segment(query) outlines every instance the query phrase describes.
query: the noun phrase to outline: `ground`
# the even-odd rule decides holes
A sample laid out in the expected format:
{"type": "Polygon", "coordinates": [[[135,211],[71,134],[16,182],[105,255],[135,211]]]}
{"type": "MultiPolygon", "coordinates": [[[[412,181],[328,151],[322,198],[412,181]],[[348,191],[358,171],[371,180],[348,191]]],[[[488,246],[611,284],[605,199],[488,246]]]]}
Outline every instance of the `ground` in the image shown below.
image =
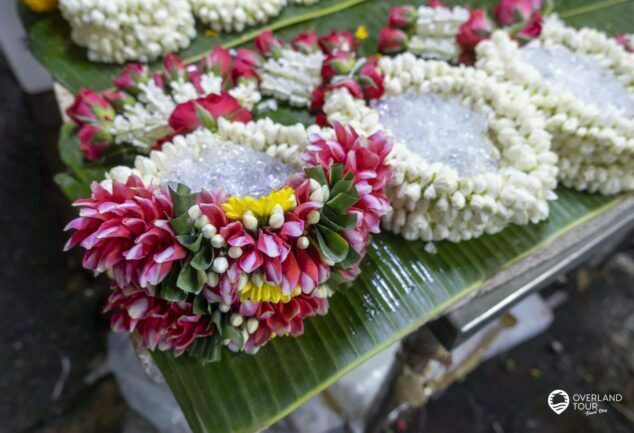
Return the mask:
{"type": "MultiPolygon", "coordinates": [[[[59,125],[59,118],[51,93],[30,98],[21,92],[5,61],[0,58],[0,136],[3,142],[0,157],[0,223],[3,230],[0,239],[0,280],[4,284],[0,294],[0,427],[0,433],[153,433],[153,429],[130,410],[122,399],[115,381],[110,376],[89,384],[85,380],[103,360],[107,325],[101,314],[106,285],[80,269],[77,255],[61,253],[65,238],[63,227],[71,214],[68,204],[50,178],[60,167],[56,159],[55,139],[59,125]]],[[[453,386],[424,410],[418,411],[409,431],[450,433],[511,432],[569,433],[576,432],[622,433],[634,431],[634,291],[634,244],[630,241],[603,266],[550,290],[565,290],[571,299],[558,310],[554,325],[547,332],[500,358],[487,362],[461,383],[453,386]],[[568,414],[557,417],[545,406],[546,395],[555,388],[563,388],[571,392],[619,392],[625,395],[623,407],[611,407],[608,414],[589,417],[568,414]]]]}

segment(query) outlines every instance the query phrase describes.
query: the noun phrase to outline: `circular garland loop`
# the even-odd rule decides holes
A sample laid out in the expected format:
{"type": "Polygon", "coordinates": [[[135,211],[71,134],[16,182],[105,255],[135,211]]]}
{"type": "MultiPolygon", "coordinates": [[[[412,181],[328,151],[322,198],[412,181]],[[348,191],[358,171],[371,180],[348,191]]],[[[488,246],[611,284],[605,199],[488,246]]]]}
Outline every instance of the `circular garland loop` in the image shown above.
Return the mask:
{"type": "MultiPolygon", "coordinates": [[[[546,127],[553,137],[553,148],[559,155],[559,178],[564,185],[580,190],[609,194],[634,190],[634,119],[624,117],[613,110],[600,109],[597,105],[583,101],[571,93],[551,88],[542,79],[540,74],[534,67],[523,60],[520,47],[502,31],[495,33],[490,41],[483,42],[477,49],[478,58],[477,67],[500,79],[522,85],[531,95],[531,102],[544,112],[547,118],[546,127]]],[[[610,70],[618,81],[624,84],[634,99],[634,56],[612,39],[597,30],[584,28],[579,30],[568,27],[555,18],[547,20],[537,43],[547,46],[563,45],[574,53],[594,58],[597,63],[610,70]]]]}
{"type": "MultiPolygon", "coordinates": [[[[501,155],[497,172],[461,178],[453,168],[439,163],[432,163],[409,151],[406,143],[396,141],[388,160],[395,174],[386,191],[393,208],[383,219],[385,229],[401,234],[407,239],[421,239],[425,241],[437,241],[445,239],[456,242],[499,231],[511,223],[522,224],[535,223],[545,219],[550,211],[547,201],[555,198],[557,156],[550,150],[550,135],[545,131],[544,118],[529,102],[529,95],[517,86],[498,83],[484,73],[470,68],[454,68],[443,62],[425,61],[406,53],[393,58],[383,57],[378,64],[385,77],[386,96],[408,93],[432,93],[444,96],[458,96],[466,106],[488,115],[490,135],[501,155]]],[[[353,98],[346,89],[338,89],[326,95],[324,109],[330,121],[342,122],[367,133],[382,129],[379,114],[362,100],[353,98]]]]}
{"type": "Polygon", "coordinates": [[[124,63],[128,61],[150,62],[170,52],[176,52],[189,46],[191,41],[196,35],[195,23],[189,0],[162,0],[140,1],[94,0],[59,0],[59,7],[63,16],[69,23],[72,29],[71,37],[75,43],[88,49],[88,58],[92,61],[111,63],[124,63]]]}
{"type": "Polygon", "coordinates": [[[253,353],[275,336],[302,334],[304,318],[326,314],[331,290],[354,278],[372,233],[378,233],[380,218],[390,209],[384,191],[392,172],[385,160],[392,147],[383,135],[360,136],[352,129],[336,124],[333,129],[310,135],[303,126],[286,127],[269,121],[233,123],[221,118],[213,132],[202,127],[189,134],[176,136],[159,151],[153,151],[149,157],[138,156],[135,168],[117,167],[110,172],[106,180],[92,185],[92,197],[74,202],[81,209],[80,216],[66,227],[74,232],[65,249],[81,246],[86,249],[83,266],[96,272],[108,272],[115,282],[106,310],[111,312],[112,329],[122,332],[138,332],[151,350],[171,350],[177,356],[186,352],[206,362],[219,359],[223,345],[234,351],[253,353]],[[215,139],[229,144],[233,138],[241,138],[240,143],[281,157],[289,163],[303,163],[304,170],[288,179],[286,186],[259,198],[230,196],[219,191],[192,193],[187,186],[180,184],[168,189],[160,179],[174,153],[196,150],[215,139]]]}
{"type": "MultiPolygon", "coordinates": [[[[165,137],[180,131],[174,129],[170,119],[178,105],[197,100],[197,104],[209,107],[213,105],[216,109],[209,110],[215,120],[221,115],[228,115],[242,107],[249,111],[262,99],[258,89],[258,78],[255,68],[261,61],[257,53],[243,48],[232,54],[218,45],[198,63],[184,64],[177,55],[171,54],[164,58],[162,71],[153,73],[147,65],[135,63],[128,64],[120,76],[114,79],[115,91],[96,92],[86,89],[81,90],[67,113],[76,126],[76,133],[80,147],[86,159],[93,160],[106,156],[120,146],[131,148],[136,152],[145,153],[160,147],[165,137]]],[[[235,120],[249,121],[251,115],[239,117],[235,120]]]]}

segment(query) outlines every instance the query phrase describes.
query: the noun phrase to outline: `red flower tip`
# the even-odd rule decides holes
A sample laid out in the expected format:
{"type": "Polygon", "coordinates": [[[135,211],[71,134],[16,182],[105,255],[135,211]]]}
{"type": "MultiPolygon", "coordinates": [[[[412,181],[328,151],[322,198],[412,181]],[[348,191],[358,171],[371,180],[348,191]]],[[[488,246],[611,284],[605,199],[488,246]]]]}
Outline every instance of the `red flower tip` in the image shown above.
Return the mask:
{"type": "Polygon", "coordinates": [[[323,36],[319,39],[319,45],[324,53],[334,53],[338,51],[345,51],[349,52],[354,51],[359,47],[359,43],[353,35],[346,31],[332,31],[330,34],[323,36]]]}
{"type": "Polygon", "coordinates": [[[260,33],[256,38],[254,42],[254,45],[257,51],[265,57],[278,57],[281,50],[285,43],[280,39],[276,38],[270,30],[267,30],[260,33]]]}
{"type": "Polygon", "coordinates": [[[489,38],[492,31],[492,26],[488,21],[484,9],[471,10],[469,19],[461,25],[457,35],[456,40],[461,47],[465,50],[473,50],[477,45],[481,41],[489,38]]]}
{"type": "Polygon", "coordinates": [[[79,130],[77,134],[80,142],[80,149],[85,156],[87,160],[91,161],[100,158],[103,153],[109,146],[111,139],[110,134],[103,130],[102,130],[100,126],[95,124],[84,124],[79,130]]]}
{"type": "Polygon", "coordinates": [[[219,117],[223,117],[233,121],[243,122],[245,123],[252,120],[251,113],[243,107],[240,104],[235,98],[228,93],[223,91],[220,95],[214,94],[178,105],[172,113],[169,120],[169,124],[172,129],[180,133],[190,132],[201,126],[211,127],[219,117]]]}
{"type": "Polygon", "coordinates": [[[389,13],[388,20],[389,26],[396,28],[407,30],[408,29],[415,24],[417,15],[416,7],[409,5],[405,6],[400,6],[392,8],[389,13]]]}
{"type": "Polygon", "coordinates": [[[403,51],[407,48],[408,40],[407,34],[401,30],[389,27],[384,27],[379,34],[378,51],[385,54],[395,54],[403,51]]]}
{"type": "Polygon", "coordinates": [[[73,120],[76,125],[81,126],[87,123],[96,123],[104,121],[109,121],[114,120],[115,112],[112,106],[104,96],[88,89],[81,89],[79,93],[76,97],[73,103],[66,111],[67,115],[73,120]]]}
{"type": "Polygon", "coordinates": [[[171,80],[176,80],[182,77],[186,74],[186,68],[181,59],[177,54],[171,53],[163,57],[163,62],[164,72],[166,76],[170,77],[171,80]]]}
{"type": "Polygon", "coordinates": [[[368,100],[373,99],[377,99],[383,96],[385,90],[383,85],[384,77],[378,66],[378,63],[376,59],[370,58],[361,68],[358,75],[358,80],[362,88],[364,98],[368,100]]]}
{"type": "Polygon", "coordinates": [[[534,11],[539,11],[542,6],[542,0],[500,0],[493,10],[493,17],[502,25],[507,26],[528,20],[534,11]]]}
{"type": "Polygon", "coordinates": [[[634,52],[634,39],[631,35],[627,35],[623,34],[621,35],[617,35],[615,38],[616,42],[620,45],[624,47],[626,51],[630,52],[634,52]]]}
{"type": "Polygon", "coordinates": [[[132,63],[127,65],[122,73],[118,77],[113,80],[115,86],[120,90],[135,94],[139,91],[138,85],[149,80],[149,70],[146,65],[136,63],[132,63]]]}
{"type": "Polygon", "coordinates": [[[325,102],[325,89],[322,87],[317,87],[312,91],[311,96],[310,108],[309,108],[312,113],[317,113],[321,111],[325,102]]]}
{"type": "Polygon", "coordinates": [[[235,57],[236,61],[242,62],[244,64],[250,66],[254,68],[260,67],[263,61],[262,58],[256,51],[245,48],[240,48],[237,52],[235,57]]]}
{"type": "Polygon", "coordinates": [[[429,0],[428,5],[429,7],[434,8],[442,8],[446,6],[438,0],[429,0]]]}
{"type": "Polygon", "coordinates": [[[543,25],[543,17],[539,11],[535,11],[524,25],[515,35],[517,39],[523,42],[527,42],[531,40],[535,39],[539,37],[541,33],[543,25]]]}
{"type": "Polygon", "coordinates": [[[302,33],[292,40],[291,44],[294,49],[303,53],[308,54],[312,53],[320,49],[319,40],[319,35],[315,32],[306,32],[302,33]]]}
{"type": "Polygon", "coordinates": [[[356,61],[356,57],[354,53],[346,51],[336,51],[336,52],[327,54],[326,59],[323,61],[321,73],[323,81],[327,83],[335,76],[340,75],[345,75],[351,72],[354,68],[356,61]]]}
{"type": "Polygon", "coordinates": [[[200,65],[202,71],[215,73],[215,74],[223,77],[230,71],[232,60],[229,51],[220,46],[215,46],[213,50],[206,56],[202,60],[200,65]]]}

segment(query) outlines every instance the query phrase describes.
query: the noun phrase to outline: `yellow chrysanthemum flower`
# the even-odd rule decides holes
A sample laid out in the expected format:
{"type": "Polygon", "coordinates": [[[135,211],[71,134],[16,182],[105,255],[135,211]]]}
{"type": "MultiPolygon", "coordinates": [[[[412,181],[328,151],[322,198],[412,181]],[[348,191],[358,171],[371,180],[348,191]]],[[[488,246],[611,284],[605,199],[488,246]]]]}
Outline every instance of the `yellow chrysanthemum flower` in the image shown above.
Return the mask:
{"type": "Polygon", "coordinates": [[[299,295],[301,291],[300,286],[296,287],[292,294],[288,295],[283,294],[281,287],[278,285],[271,285],[264,283],[259,287],[250,281],[240,290],[240,298],[241,302],[250,301],[256,302],[287,303],[294,297],[299,295]]]}
{"type": "Polygon", "coordinates": [[[42,13],[51,12],[57,8],[58,4],[58,0],[23,0],[23,3],[33,11],[38,13],[42,13]]]}
{"type": "Polygon", "coordinates": [[[369,36],[367,28],[363,25],[361,25],[356,29],[355,33],[355,37],[359,40],[364,40],[369,36]]]}
{"type": "Polygon", "coordinates": [[[222,206],[228,218],[234,220],[241,219],[245,212],[250,211],[258,218],[267,218],[271,216],[273,209],[276,205],[280,205],[285,213],[296,206],[296,201],[293,188],[285,187],[281,189],[273,192],[267,196],[256,199],[250,196],[242,198],[230,197],[222,206]]]}

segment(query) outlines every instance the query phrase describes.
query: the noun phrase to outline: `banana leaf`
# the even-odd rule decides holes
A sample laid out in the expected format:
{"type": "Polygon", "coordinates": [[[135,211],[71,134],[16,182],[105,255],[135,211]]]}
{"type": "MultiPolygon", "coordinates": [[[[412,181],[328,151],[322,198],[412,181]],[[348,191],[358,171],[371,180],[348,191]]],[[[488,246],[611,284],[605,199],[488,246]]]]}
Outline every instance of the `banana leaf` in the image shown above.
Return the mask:
{"type": "MultiPolygon", "coordinates": [[[[180,405],[194,433],[253,432],[278,420],[349,371],[436,316],[458,301],[476,292],[491,277],[524,257],[534,254],[569,231],[607,212],[626,198],[586,194],[558,188],[559,200],[552,202],[550,219],[538,225],[512,226],[498,234],[456,244],[445,242],[437,244],[437,254],[425,253],[423,242],[406,242],[398,236],[387,234],[376,236],[362,267],[362,274],[351,287],[333,297],[328,316],[307,320],[304,335],[298,338],[277,338],[254,356],[226,353],[220,362],[205,365],[185,356],[178,358],[166,353],[155,353],[154,358],[180,405]]],[[[120,68],[87,63],[84,52],[68,42],[68,28],[57,14],[39,17],[22,10],[33,52],[61,84],[75,91],[81,87],[105,88],[120,68]]],[[[291,7],[270,24],[283,37],[291,37],[302,31],[311,30],[326,32],[334,28],[353,30],[365,25],[370,36],[362,42],[364,54],[374,54],[378,32],[386,21],[388,8],[403,3],[385,0],[335,1],[325,0],[312,7],[291,7]]],[[[634,0],[562,0],[555,5],[560,16],[575,26],[594,26],[610,33],[633,32],[634,0]]],[[[216,43],[232,46],[246,43],[258,33],[257,29],[241,35],[225,35],[214,38],[200,36],[184,54],[184,58],[194,58],[216,43]]],[[[284,109],[279,118],[305,120],[305,114],[284,109]]],[[[468,3],[491,6],[493,1],[468,3]]]]}

